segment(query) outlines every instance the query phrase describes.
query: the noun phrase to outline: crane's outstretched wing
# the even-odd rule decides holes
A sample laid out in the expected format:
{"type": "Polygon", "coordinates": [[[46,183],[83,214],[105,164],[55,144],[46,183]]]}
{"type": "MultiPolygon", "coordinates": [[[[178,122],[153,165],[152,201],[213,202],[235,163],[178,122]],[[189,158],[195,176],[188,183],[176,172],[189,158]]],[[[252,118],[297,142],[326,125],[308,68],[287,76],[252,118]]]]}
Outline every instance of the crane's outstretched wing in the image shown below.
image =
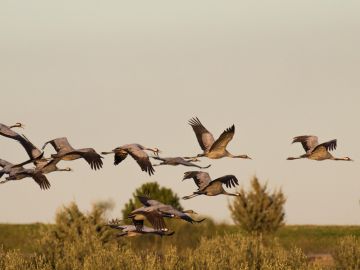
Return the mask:
{"type": "Polygon", "coordinates": [[[300,136],[294,137],[292,143],[300,142],[302,145],[305,151],[305,152],[309,152],[313,151],[315,147],[319,144],[318,142],[318,138],[317,136],[309,135],[303,135],[305,136],[300,136]]]}
{"type": "Polygon", "coordinates": [[[327,151],[331,151],[336,149],[337,145],[337,140],[335,139],[333,140],[331,140],[327,142],[322,143],[316,146],[313,150],[313,152],[320,148],[321,147],[325,147],[327,151]]]}
{"type": "Polygon", "coordinates": [[[238,179],[233,175],[227,175],[220,177],[212,181],[213,182],[220,182],[226,185],[227,188],[236,187],[236,185],[239,185],[238,179]]]}
{"type": "Polygon", "coordinates": [[[205,128],[197,117],[196,117],[189,119],[189,124],[191,125],[195,133],[199,144],[202,150],[205,152],[209,151],[211,147],[215,141],[213,135],[205,128]]]}
{"type": "Polygon", "coordinates": [[[15,139],[16,136],[21,136],[16,132],[14,131],[8,126],[0,123],[0,135],[13,139],[15,139]]]}
{"type": "Polygon", "coordinates": [[[231,141],[234,135],[235,131],[235,127],[233,124],[232,126],[223,131],[223,132],[217,140],[216,140],[212,146],[211,145],[210,151],[214,151],[218,150],[221,151],[225,150],[225,149],[230,141],[231,141]]]}
{"type": "Polygon", "coordinates": [[[137,197],[141,203],[145,206],[150,206],[161,205],[162,203],[156,200],[154,200],[144,195],[140,196],[137,196],[137,197]]]}
{"type": "Polygon", "coordinates": [[[50,143],[56,151],[57,152],[61,151],[59,150],[64,150],[71,151],[75,150],[70,144],[67,139],[66,137],[60,137],[62,138],[57,138],[49,141],[44,144],[42,148],[43,150],[46,146],[46,145],[50,143]]]}
{"type": "Polygon", "coordinates": [[[210,176],[207,172],[197,171],[187,171],[189,172],[185,172],[184,175],[183,180],[192,178],[199,189],[200,190],[204,188],[209,184],[211,180],[210,176]]]}
{"type": "Polygon", "coordinates": [[[121,148],[118,148],[112,151],[114,151],[114,165],[118,165],[119,164],[124,160],[125,160],[128,155],[128,152],[125,150],[121,148]]]}
{"type": "MultiPolygon", "coordinates": [[[[167,231],[166,225],[161,213],[156,209],[152,207],[143,207],[136,209],[130,213],[129,218],[131,218],[136,221],[140,220],[144,220],[145,218],[151,223],[155,230],[167,231]]],[[[134,224],[136,227],[135,223],[134,224]]]]}
{"type": "Polygon", "coordinates": [[[144,224],[144,220],[142,219],[138,219],[138,220],[134,218],[132,218],[132,221],[136,229],[136,230],[141,231],[143,230],[144,224]]]}
{"type": "Polygon", "coordinates": [[[0,125],[0,135],[13,139],[19,142],[24,148],[30,158],[31,159],[27,162],[29,163],[33,161],[35,159],[41,156],[42,152],[23,135],[21,135],[14,131],[9,127],[5,125],[1,124],[0,125]]]}
{"type": "Polygon", "coordinates": [[[40,187],[43,190],[49,189],[51,185],[50,184],[47,178],[44,174],[40,173],[36,173],[32,175],[32,177],[35,181],[40,187]]]}
{"type": "Polygon", "coordinates": [[[96,170],[101,169],[103,165],[102,156],[97,153],[94,149],[90,148],[84,148],[86,149],[81,149],[69,152],[64,156],[68,155],[77,154],[84,158],[89,164],[91,168],[91,169],[96,170]]]}
{"type": "Polygon", "coordinates": [[[140,149],[136,147],[130,147],[126,149],[129,154],[134,158],[143,171],[147,172],[150,176],[154,174],[155,171],[150,161],[149,157],[145,151],[140,149]]]}

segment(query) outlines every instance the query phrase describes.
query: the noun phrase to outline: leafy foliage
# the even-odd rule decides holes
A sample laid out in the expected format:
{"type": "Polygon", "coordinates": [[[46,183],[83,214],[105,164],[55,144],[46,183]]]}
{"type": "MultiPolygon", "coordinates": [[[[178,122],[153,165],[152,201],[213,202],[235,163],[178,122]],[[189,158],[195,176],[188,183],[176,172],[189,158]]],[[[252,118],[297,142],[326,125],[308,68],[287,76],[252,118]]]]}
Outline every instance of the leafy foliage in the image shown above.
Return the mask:
{"type": "Polygon", "coordinates": [[[242,227],[242,229],[250,233],[270,233],[274,232],[279,228],[284,225],[284,216],[285,218],[284,206],[286,199],[281,190],[276,191],[270,194],[267,190],[267,184],[261,185],[257,177],[254,177],[251,182],[251,189],[248,193],[242,188],[239,192],[239,196],[235,198],[233,202],[228,205],[234,222],[242,227]]]}
{"type": "Polygon", "coordinates": [[[92,210],[88,213],[84,213],[80,211],[77,205],[73,202],[69,206],[65,206],[57,212],[55,225],[50,227],[50,229],[43,233],[43,236],[39,243],[39,250],[47,259],[54,269],[73,269],[72,265],[65,264],[61,266],[57,264],[61,258],[66,257],[76,259],[81,263],[89,252],[94,252],[99,245],[104,245],[110,241],[113,237],[114,232],[108,227],[103,225],[107,224],[106,212],[112,208],[112,204],[109,202],[100,202],[93,205],[92,210]]]}
{"type": "Polygon", "coordinates": [[[146,195],[165,204],[171,205],[180,210],[184,210],[183,209],[180,203],[179,198],[171,189],[159,186],[158,182],[149,182],[145,183],[135,190],[133,194],[133,198],[130,199],[128,203],[126,203],[122,211],[122,214],[124,221],[133,210],[142,206],[141,202],[138,200],[137,196],[146,195]]]}

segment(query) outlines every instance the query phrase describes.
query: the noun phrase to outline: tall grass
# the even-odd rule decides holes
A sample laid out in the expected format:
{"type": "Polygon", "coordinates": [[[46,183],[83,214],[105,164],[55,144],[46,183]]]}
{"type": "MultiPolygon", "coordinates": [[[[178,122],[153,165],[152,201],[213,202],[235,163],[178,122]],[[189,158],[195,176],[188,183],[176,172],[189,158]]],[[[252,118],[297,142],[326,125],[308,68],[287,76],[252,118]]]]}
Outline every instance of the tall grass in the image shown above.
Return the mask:
{"type": "Polygon", "coordinates": [[[8,270],[13,269],[19,270],[23,269],[32,270],[49,269],[66,270],[70,269],[77,270],[83,269],[88,270],[100,269],[105,270],[109,269],[150,270],[154,269],[165,270],[188,269],[246,269],[253,270],[257,269],[272,270],[292,269],[296,270],[321,269],[310,263],[302,251],[295,248],[287,250],[281,247],[277,240],[268,241],[260,236],[245,236],[238,234],[233,234],[222,236],[217,236],[211,239],[203,238],[197,248],[187,250],[181,253],[173,245],[159,253],[155,248],[151,251],[137,250],[127,245],[120,245],[116,242],[104,244],[99,238],[90,237],[76,242],[65,241],[61,251],[55,250],[52,257],[39,254],[28,257],[17,251],[8,251],[0,250],[0,269],[8,270]]]}
{"type": "MultiPolygon", "coordinates": [[[[313,227],[296,226],[281,228],[278,233],[279,238],[270,235],[246,234],[237,226],[231,226],[224,224],[215,224],[210,218],[200,224],[190,224],[177,220],[169,220],[168,226],[176,232],[174,236],[161,238],[157,236],[147,235],[136,238],[117,238],[115,231],[106,226],[106,211],[111,206],[106,203],[95,204],[90,212],[84,213],[79,210],[77,204],[73,203],[63,208],[56,214],[56,223],[51,225],[24,225],[29,236],[24,233],[17,235],[11,232],[10,225],[0,225],[13,236],[18,247],[23,239],[26,248],[21,251],[15,249],[10,245],[0,246],[0,270],[39,270],[122,269],[160,270],[193,269],[213,269],[280,270],[351,269],[360,269],[360,245],[359,240],[360,230],[356,226],[350,229],[328,228],[323,230],[313,227]],[[308,238],[320,242],[324,237],[328,240],[324,243],[333,245],[330,250],[334,260],[330,259],[330,263],[322,264],[316,261],[310,261],[306,255],[310,252],[308,238]],[[307,250],[296,247],[296,243],[305,246],[307,250]],[[350,232],[357,236],[342,237],[350,232]]],[[[15,231],[19,231],[19,226],[15,226],[15,231]]],[[[9,237],[3,238],[8,241],[9,237]]]]}

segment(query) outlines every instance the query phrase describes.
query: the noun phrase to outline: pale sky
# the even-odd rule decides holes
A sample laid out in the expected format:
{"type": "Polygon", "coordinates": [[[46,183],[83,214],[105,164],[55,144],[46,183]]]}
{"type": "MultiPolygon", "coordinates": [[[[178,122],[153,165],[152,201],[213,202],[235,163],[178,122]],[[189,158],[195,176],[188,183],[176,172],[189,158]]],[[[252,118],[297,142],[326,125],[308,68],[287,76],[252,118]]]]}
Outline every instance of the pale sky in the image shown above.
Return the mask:
{"type": "MultiPolygon", "coordinates": [[[[237,131],[227,150],[235,154],[248,154],[254,160],[230,159],[214,160],[204,159],[202,165],[213,164],[208,173],[214,178],[227,174],[235,174],[243,187],[248,188],[251,177],[255,174],[272,189],[281,187],[287,197],[286,222],[290,224],[360,224],[360,128],[358,123],[360,94],[360,2],[356,1],[248,1],[0,1],[0,69],[1,123],[12,124],[20,121],[27,125],[24,134],[40,148],[45,141],[66,135],[75,148],[94,147],[98,152],[110,150],[121,145],[134,142],[161,149],[163,156],[193,155],[201,152],[192,129],[186,122],[193,116],[198,116],[202,122],[217,138],[225,128],[235,124],[237,131]],[[307,134],[318,135],[320,142],[338,138],[338,149],[332,153],[338,157],[348,156],[356,162],[314,161],[306,160],[286,161],[286,157],[301,155],[303,150],[300,144],[290,145],[292,137],[307,134]]],[[[111,216],[120,216],[120,210],[138,186],[150,180],[175,190],[181,197],[190,194],[196,189],[193,182],[181,182],[184,171],[192,170],[186,167],[156,167],[156,174],[151,178],[139,169],[135,161],[128,157],[120,166],[113,166],[113,157],[107,156],[102,170],[93,172],[84,160],[59,163],[63,167],[71,166],[73,173],[57,172],[47,175],[53,187],[48,191],[42,191],[32,179],[0,185],[0,222],[20,223],[35,222],[53,222],[56,210],[62,205],[75,200],[83,210],[89,210],[94,201],[111,199],[117,204],[111,216]]],[[[226,196],[200,197],[181,202],[183,206],[212,217],[217,221],[231,221],[226,196]]],[[[20,144],[0,136],[1,158],[15,163],[28,159],[20,144]]],[[[45,155],[52,153],[49,146],[45,155]]]]}

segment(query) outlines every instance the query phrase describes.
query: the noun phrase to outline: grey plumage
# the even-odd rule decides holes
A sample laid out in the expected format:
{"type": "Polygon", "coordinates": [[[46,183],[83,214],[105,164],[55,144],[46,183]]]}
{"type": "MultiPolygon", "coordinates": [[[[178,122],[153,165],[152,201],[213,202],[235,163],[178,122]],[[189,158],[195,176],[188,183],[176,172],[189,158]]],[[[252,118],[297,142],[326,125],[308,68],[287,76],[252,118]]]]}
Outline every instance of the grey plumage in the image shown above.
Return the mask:
{"type": "Polygon", "coordinates": [[[23,146],[31,160],[27,163],[34,162],[37,160],[42,158],[43,153],[37,148],[23,135],[21,135],[11,129],[14,127],[23,127],[23,125],[19,123],[9,127],[3,124],[0,124],[0,135],[4,136],[6,137],[17,141],[23,146]]]}
{"type": "Polygon", "coordinates": [[[161,236],[170,236],[174,234],[174,232],[168,232],[161,230],[157,230],[153,228],[148,227],[143,224],[143,220],[139,221],[131,220],[133,221],[133,225],[122,225],[118,223],[121,223],[117,220],[112,220],[107,226],[112,227],[110,228],[116,229],[121,231],[122,232],[116,236],[124,237],[130,237],[147,234],[153,234],[161,236]]]}
{"type": "Polygon", "coordinates": [[[2,167],[2,170],[0,172],[0,179],[3,175],[4,174],[8,174],[8,176],[5,180],[0,182],[0,184],[3,184],[9,181],[14,180],[21,180],[25,178],[30,177],[39,185],[41,189],[46,190],[44,189],[49,189],[51,185],[46,177],[42,172],[35,169],[27,169],[18,166],[16,167],[13,166],[15,165],[5,160],[0,159],[0,167],[2,167]]]}
{"type": "Polygon", "coordinates": [[[352,161],[352,159],[348,157],[340,158],[336,158],[331,155],[330,152],[331,151],[335,150],[337,146],[337,140],[335,139],[319,144],[317,136],[309,135],[302,135],[304,136],[300,136],[294,137],[292,143],[297,143],[297,142],[301,143],[306,153],[298,157],[289,157],[288,160],[292,160],[306,158],[320,161],[328,159],[333,160],[337,160],[352,161]]]}
{"type": "Polygon", "coordinates": [[[130,154],[133,159],[137,162],[141,169],[141,170],[146,172],[151,176],[155,171],[151,163],[148,154],[144,151],[146,150],[151,151],[156,155],[160,152],[158,148],[148,148],[143,146],[139,144],[128,144],[118,147],[113,150],[109,152],[102,152],[102,154],[114,154],[114,165],[118,165],[120,163],[130,154]]]}
{"type": "Polygon", "coordinates": [[[141,221],[143,222],[146,218],[151,224],[155,230],[168,231],[164,220],[162,214],[158,211],[156,207],[152,206],[146,206],[142,207],[141,207],[134,210],[129,214],[128,218],[131,218],[133,221],[135,226],[137,225],[136,221],[141,221]]]}
{"type": "Polygon", "coordinates": [[[211,179],[208,173],[199,171],[192,171],[188,172],[185,172],[183,180],[190,179],[192,178],[198,187],[198,191],[193,192],[193,194],[188,196],[183,197],[183,199],[189,199],[199,195],[214,196],[221,194],[233,196],[239,196],[239,193],[230,193],[224,190],[223,185],[224,183],[227,188],[235,187],[239,184],[238,179],[233,175],[227,175],[214,179],[216,180],[211,180],[211,179]]]}
{"type": "Polygon", "coordinates": [[[189,120],[189,123],[193,129],[197,138],[198,142],[200,146],[204,153],[196,155],[199,157],[207,157],[213,159],[217,159],[225,157],[237,158],[252,159],[246,155],[234,155],[227,151],[226,148],[228,144],[232,139],[234,135],[235,131],[235,126],[233,125],[225,130],[219,137],[216,141],[213,136],[203,125],[197,117],[196,117],[189,120]]]}
{"type": "Polygon", "coordinates": [[[57,153],[51,155],[53,162],[57,162],[61,160],[65,160],[70,161],[82,158],[86,160],[86,162],[90,165],[91,169],[96,170],[102,168],[103,164],[102,160],[102,156],[97,153],[93,148],[89,148],[75,149],[71,146],[66,137],[54,139],[45,143],[42,148],[43,150],[47,144],[51,144],[57,153]]]}
{"type": "Polygon", "coordinates": [[[144,206],[148,207],[152,207],[159,211],[163,217],[181,219],[186,221],[190,223],[199,223],[205,220],[205,218],[200,220],[195,220],[190,217],[187,213],[196,213],[192,210],[189,210],[181,211],[177,209],[170,205],[164,204],[156,200],[150,199],[149,197],[145,196],[137,196],[140,201],[144,206]]]}
{"type": "Polygon", "coordinates": [[[151,158],[162,161],[161,163],[157,164],[153,164],[153,166],[167,165],[178,166],[176,165],[181,165],[191,167],[196,167],[200,169],[205,169],[210,167],[211,165],[206,166],[202,167],[190,161],[198,161],[197,159],[193,158],[189,158],[189,160],[184,159],[186,158],[178,157],[166,157],[168,158],[154,156],[151,158]]]}

